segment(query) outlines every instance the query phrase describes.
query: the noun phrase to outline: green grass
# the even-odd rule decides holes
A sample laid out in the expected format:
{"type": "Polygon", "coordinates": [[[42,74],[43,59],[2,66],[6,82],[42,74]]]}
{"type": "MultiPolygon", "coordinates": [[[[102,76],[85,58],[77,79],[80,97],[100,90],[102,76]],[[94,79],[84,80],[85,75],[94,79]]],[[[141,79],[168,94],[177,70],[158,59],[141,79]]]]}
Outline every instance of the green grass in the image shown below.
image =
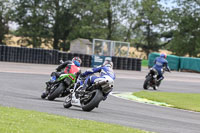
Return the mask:
{"type": "Polygon", "coordinates": [[[65,116],[52,115],[50,114],[33,111],[28,111],[20,109],[5,107],[0,106],[0,133],[126,133],[124,132],[131,133],[144,133],[145,131],[140,130],[113,124],[107,124],[105,123],[86,120],[82,120],[64,117],[65,116]]]}
{"type": "Polygon", "coordinates": [[[148,64],[148,60],[144,60],[143,58],[142,62],[142,66],[146,66],[147,68],[148,64]]]}
{"type": "Polygon", "coordinates": [[[200,112],[200,94],[194,93],[179,93],[163,92],[154,92],[144,91],[140,91],[132,94],[138,97],[144,98],[155,101],[162,102],[172,105],[176,108],[190,110],[200,112]]]}

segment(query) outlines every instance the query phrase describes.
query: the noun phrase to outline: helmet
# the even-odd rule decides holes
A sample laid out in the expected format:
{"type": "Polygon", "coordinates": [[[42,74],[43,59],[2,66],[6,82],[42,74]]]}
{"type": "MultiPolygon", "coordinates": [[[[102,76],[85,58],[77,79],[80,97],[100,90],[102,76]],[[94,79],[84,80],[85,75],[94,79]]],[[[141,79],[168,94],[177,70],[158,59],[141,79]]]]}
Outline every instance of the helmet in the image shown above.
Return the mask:
{"type": "Polygon", "coordinates": [[[160,57],[165,58],[167,57],[167,54],[163,53],[162,54],[161,52],[160,57]]]}
{"type": "Polygon", "coordinates": [[[80,66],[82,62],[80,58],[78,57],[74,57],[72,60],[72,61],[76,66],[80,67],[80,66]]]}
{"type": "Polygon", "coordinates": [[[107,66],[108,67],[113,68],[113,62],[110,60],[105,60],[103,64],[103,66],[107,66]]]}

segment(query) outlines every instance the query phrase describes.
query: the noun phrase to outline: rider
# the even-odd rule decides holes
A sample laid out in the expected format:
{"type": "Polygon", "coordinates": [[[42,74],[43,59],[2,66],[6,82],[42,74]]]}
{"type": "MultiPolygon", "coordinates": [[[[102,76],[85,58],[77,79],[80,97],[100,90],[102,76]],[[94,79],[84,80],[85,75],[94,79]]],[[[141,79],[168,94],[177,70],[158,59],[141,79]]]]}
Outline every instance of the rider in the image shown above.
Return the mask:
{"type": "MultiPolygon", "coordinates": [[[[103,64],[103,65],[90,69],[80,75],[80,77],[84,77],[89,76],[86,79],[84,82],[84,84],[82,90],[83,91],[85,91],[86,88],[93,84],[93,83],[101,78],[103,78],[107,77],[107,76],[113,80],[115,80],[116,77],[114,72],[113,69],[113,62],[110,60],[105,60],[103,64]],[[100,77],[94,76],[96,75],[88,76],[89,75],[96,73],[98,72],[100,73],[100,77]]],[[[105,98],[104,101],[107,97],[107,96],[110,92],[106,94],[104,98],[105,98]]]]}
{"type": "MultiPolygon", "coordinates": [[[[79,73],[80,75],[81,70],[80,69],[81,62],[82,62],[80,58],[79,57],[75,57],[71,60],[66,61],[61,64],[56,68],[56,72],[52,72],[51,74],[51,78],[50,81],[46,82],[47,87],[46,88],[47,91],[49,91],[48,90],[52,83],[53,84],[54,84],[56,80],[61,74],[65,74],[72,73],[76,75],[77,77],[79,73]],[[64,70],[64,71],[61,70],[65,69],[64,70]]],[[[47,92],[46,92],[43,93],[47,94],[47,92]]]]}
{"type": "Polygon", "coordinates": [[[56,68],[56,72],[52,72],[51,77],[52,75],[52,80],[51,78],[50,83],[53,83],[56,79],[57,78],[62,74],[66,74],[70,73],[77,74],[79,71],[80,73],[80,66],[82,61],[81,60],[79,57],[74,57],[71,62],[70,60],[64,62],[56,68]],[[62,71],[60,70],[64,69],[64,71],[62,71]]]}
{"type": "Polygon", "coordinates": [[[159,58],[158,56],[154,61],[154,65],[153,68],[157,70],[158,74],[157,81],[158,79],[157,86],[158,88],[160,84],[163,79],[164,79],[162,71],[162,70],[164,66],[167,70],[168,71],[170,72],[170,69],[168,65],[168,61],[166,59],[167,55],[165,53],[161,53],[159,58]]]}

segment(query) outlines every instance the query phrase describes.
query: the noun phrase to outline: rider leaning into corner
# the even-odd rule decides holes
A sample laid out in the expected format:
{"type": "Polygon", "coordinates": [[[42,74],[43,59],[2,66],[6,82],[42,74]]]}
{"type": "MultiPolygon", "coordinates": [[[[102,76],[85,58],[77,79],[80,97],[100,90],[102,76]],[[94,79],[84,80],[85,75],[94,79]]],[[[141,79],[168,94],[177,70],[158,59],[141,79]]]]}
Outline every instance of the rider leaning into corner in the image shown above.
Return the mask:
{"type": "MultiPolygon", "coordinates": [[[[85,91],[87,87],[88,87],[94,83],[95,82],[102,79],[102,78],[104,79],[106,78],[111,80],[115,80],[116,77],[114,72],[113,69],[113,62],[110,60],[105,60],[103,64],[103,65],[90,69],[81,74],[80,77],[86,77],[87,75],[88,77],[86,79],[84,82],[84,84],[82,90],[83,91],[85,91]],[[100,74],[100,76],[99,77],[95,75],[92,75],[91,74],[97,73],[98,71],[100,74]],[[91,75],[92,76],[88,76],[89,75],[91,75]]],[[[108,95],[112,90],[105,95],[103,100],[105,100],[106,99],[108,95]]]]}
{"type": "Polygon", "coordinates": [[[52,72],[51,74],[51,78],[50,81],[46,82],[47,88],[46,86],[46,90],[47,91],[43,92],[47,94],[48,89],[50,85],[54,84],[56,80],[61,74],[65,74],[72,73],[76,75],[77,76],[79,75],[81,71],[80,68],[81,62],[82,62],[80,58],[79,57],[75,57],[71,60],[66,61],[61,64],[56,68],[56,72],[52,72]],[[65,69],[64,70],[64,71],[61,70],[65,69]]]}
{"type": "Polygon", "coordinates": [[[165,53],[161,53],[159,58],[158,56],[154,61],[154,65],[153,68],[157,70],[158,74],[157,80],[158,78],[158,83],[156,87],[156,90],[158,88],[161,82],[164,78],[163,73],[163,67],[169,71],[170,73],[170,69],[168,65],[168,61],[166,59],[167,55],[165,53]]]}

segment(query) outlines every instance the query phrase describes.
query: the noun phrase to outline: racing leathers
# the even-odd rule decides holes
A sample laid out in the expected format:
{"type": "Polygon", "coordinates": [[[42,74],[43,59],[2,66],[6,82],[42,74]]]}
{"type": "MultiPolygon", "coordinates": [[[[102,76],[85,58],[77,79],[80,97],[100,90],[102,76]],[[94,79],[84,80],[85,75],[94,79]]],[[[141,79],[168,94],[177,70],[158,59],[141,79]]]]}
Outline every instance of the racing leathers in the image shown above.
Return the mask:
{"type": "MultiPolygon", "coordinates": [[[[99,66],[88,70],[80,75],[83,77],[87,77],[85,76],[89,76],[85,79],[87,80],[84,81],[84,85],[83,86],[82,91],[85,91],[86,88],[91,85],[95,82],[101,79],[102,78],[110,78],[111,80],[115,80],[116,77],[114,72],[112,68],[107,66],[99,66]],[[99,72],[100,74],[100,76],[99,77],[95,75],[92,75],[92,74],[96,73],[99,72]],[[87,75],[91,75],[92,76],[90,76],[87,75]]],[[[105,99],[107,96],[110,92],[106,94],[105,99]]]]}
{"type": "Polygon", "coordinates": [[[169,72],[170,70],[170,69],[168,65],[168,62],[165,58],[161,57],[157,57],[154,62],[154,64],[153,68],[157,70],[158,74],[158,79],[157,77],[158,81],[160,81],[164,79],[162,71],[163,67],[165,67],[169,72]]]}
{"type": "Polygon", "coordinates": [[[56,68],[56,72],[52,72],[51,77],[51,79],[49,83],[53,83],[61,74],[65,74],[72,73],[76,75],[77,77],[79,73],[80,75],[80,67],[76,66],[73,62],[69,60],[70,61],[66,61],[60,65],[56,68]],[[64,68],[64,72],[63,70],[64,68]]]}

